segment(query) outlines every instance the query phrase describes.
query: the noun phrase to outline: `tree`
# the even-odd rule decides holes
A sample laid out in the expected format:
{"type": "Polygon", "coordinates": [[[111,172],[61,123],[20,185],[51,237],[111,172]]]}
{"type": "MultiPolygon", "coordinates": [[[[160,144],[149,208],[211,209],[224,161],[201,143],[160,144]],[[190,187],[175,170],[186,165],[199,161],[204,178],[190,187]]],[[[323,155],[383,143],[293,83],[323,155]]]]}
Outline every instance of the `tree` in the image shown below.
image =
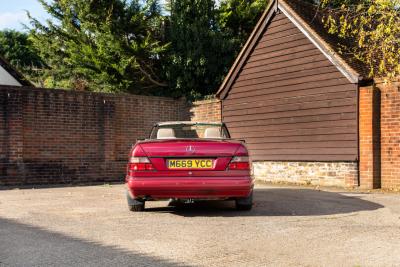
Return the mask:
{"type": "Polygon", "coordinates": [[[11,30],[7,30],[3,31],[0,31],[0,55],[7,59],[10,63],[13,66],[26,76],[28,79],[37,84],[40,84],[40,70],[44,68],[44,64],[42,60],[39,55],[38,51],[34,48],[32,42],[29,38],[28,34],[15,31],[11,30]]]}
{"type": "Polygon", "coordinates": [[[170,18],[168,39],[171,43],[168,66],[167,64],[166,71],[170,85],[175,90],[175,95],[186,95],[190,97],[197,97],[214,93],[218,87],[229,67],[231,59],[232,48],[218,27],[217,18],[217,12],[214,0],[176,0],[169,3],[171,13],[170,18]]]}
{"type": "Polygon", "coordinates": [[[226,34],[230,35],[233,41],[235,41],[237,46],[243,46],[246,41],[251,33],[254,27],[257,23],[260,17],[264,11],[268,3],[268,0],[222,0],[219,10],[219,23],[221,28],[226,34]]]}
{"type": "Polygon", "coordinates": [[[376,75],[391,78],[400,75],[400,0],[362,0],[358,1],[342,0],[338,5],[338,0],[334,1],[334,5],[330,0],[323,0],[321,3],[324,15],[323,21],[329,32],[338,36],[342,39],[353,42],[344,42],[341,53],[347,53],[355,57],[369,66],[370,76],[376,75]]]}
{"type": "Polygon", "coordinates": [[[137,0],[66,0],[52,1],[38,0],[53,18],[43,23],[30,16],[31,30],[33,44],[49,67],[46,76],[46,82],[48,87],[69,87],[99,91],[121,91],[144,94],[165,94],[161,88],[167,87],[162,74],[160,63],[168,46],[163,39],[163,20],[160,7],[157,0],[149,0],[145,1],[137,0]]]}
{"type": "Polygon", "coordinates": [[[33,46],[31,41],[28,37],[28,34],[19,32],[12,30],[7,30],[3,31],[0,31],[0,54],[6,58],[12,65],[18,68],[24,68],[33,66],[38,67],[42,66],[42,61],[37,52],[33,46]]]}
{"type": "Polygon", "coordinates": [[[264,0],[250,1],[240,0],[223,0],[219,10],[216,6],[214,0],[180,0],[168,1],[168,10],[161,10],[158,0],[65,0],[54,1],[38,0],[52,17],[44,23],[30,16],[31,29],[30,34],[32,42],[47,66],[43,74],[46,87],[59,87],[111,92],[120,91],[141,94],[198,97],[215,93],[238,53],[253,28],[265,5],[264,0]]]}

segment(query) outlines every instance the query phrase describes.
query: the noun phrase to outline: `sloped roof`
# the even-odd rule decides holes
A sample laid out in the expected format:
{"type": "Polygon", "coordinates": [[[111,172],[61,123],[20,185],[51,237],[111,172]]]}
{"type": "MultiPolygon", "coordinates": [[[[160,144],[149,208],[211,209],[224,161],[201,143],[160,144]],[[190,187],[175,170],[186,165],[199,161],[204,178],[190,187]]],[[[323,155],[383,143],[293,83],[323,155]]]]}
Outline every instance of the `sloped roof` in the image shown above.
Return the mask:
{"type": "Polygon", "coordinates": [[[29,86],[33,87],[34,85],[28,80],[17,70],[5,59],[1,56],[0,57],[0,66],[2,67],[14,78],[23,86],[29,86]]]}
{"type": "Polygon", "coordinates": [[[254,29],[246,43],[242,49],[220,87],[217,93],[217,97],[221,99],[225,98],[241,69],[252,52],[254,48],[275,14],[279,11],[285,14],[299,29],[338,69],[351,83],[358,83],[363,80],[366,80],[367,74],[367,70],[364,65],[354,59],[355,58],[341,56],[338,52],[338,47],[343,41],[332,35],[328,34],[316,12],[316,7],[301,0],[272,0],[267,7],[254,29]]]}
{"type": "MultiPolygon", "coordinates": [[[[335,51],[339,51],[339,46],[344,45],[349,47],[355,44],[354,40],[348,39],[338,38],[337,35],[327,33],[328,32],[322,23],[322,17],[323,13],[317,10],[316,6],[302,0],[286,0],[286,2],[306,23],[310,25],[315,32],[335,51]]],[[[366,65],[355,58],[349,55],[338,55],[364,79],[368,77],[369,71],[366,65]]]]}

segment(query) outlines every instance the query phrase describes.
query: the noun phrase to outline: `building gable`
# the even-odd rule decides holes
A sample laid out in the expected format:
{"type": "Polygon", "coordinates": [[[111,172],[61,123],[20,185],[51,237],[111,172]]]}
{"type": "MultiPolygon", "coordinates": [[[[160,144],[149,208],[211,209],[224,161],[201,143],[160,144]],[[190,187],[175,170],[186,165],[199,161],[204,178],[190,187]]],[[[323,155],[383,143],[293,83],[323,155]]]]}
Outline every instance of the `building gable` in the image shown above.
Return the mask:
{"type": "Polygon", "coordinates": [[[17,86],[21,86],[21,83],[16,79],[0,65],[0,84],[3,85],[17,86]]]}
{"type": "Polygon", "coordinates": [[[17,86],[29,86],[33,87],[33,84],[29,81],[19,72],[6,60],[0,56],[0,85],[17,86]]]}
{"type": "Polygon", "coordinates": [[[315,47],[317,47],[334,66],[352,83],[358,83],[365,78],[360,75],[359,72],[349,65],[321,36],[305,21],[283,0],[272,0],[263,14],[246,43],[242,49],[220,87],[216,95],[222,99],[226,97],[242,66],[247,60],[247,59],[268,26],[269,28],[272,20],[277,14],[281,13],[295,25],[297,29],[303,33],[315,47]]]}
{"type": "Polygon", "coordinates": [[[329,57],[284,13],[277,8],[272,14],[267,24],[259,34],[247,56],[230,75],[236,72],[234,79],[227,79],[224,85],[230,88],[221,94],[222,104],[222,116],[234,138],[244,138],[254,161],[266,160],[283,161],[355,161],[358,157],[357,104],[357,91],[358,85],[347,76],[345,67],[338,66],[336,61],[329,57]]]}

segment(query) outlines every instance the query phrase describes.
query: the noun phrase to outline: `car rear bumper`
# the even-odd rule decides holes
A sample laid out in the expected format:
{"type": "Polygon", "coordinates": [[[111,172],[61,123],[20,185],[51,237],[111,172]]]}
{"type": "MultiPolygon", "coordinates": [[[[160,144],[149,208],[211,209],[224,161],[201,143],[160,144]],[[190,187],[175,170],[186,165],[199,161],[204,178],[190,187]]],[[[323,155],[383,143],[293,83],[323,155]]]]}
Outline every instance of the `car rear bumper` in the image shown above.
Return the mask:
{"type": "Polygon", "coordinates": [[[222,177],[216,177],[208,178],[200,177],[182,178],[160,177],[154,178],[150,177],[140,178],[127,178],[127,186],[131,197],[135,198],[158,199],[167,199],[171,198],[184,199],[221,199],[245,197],[249,196],[254,187],[253,180],[249,177],[236,177],[232,178],[222,177]]]}

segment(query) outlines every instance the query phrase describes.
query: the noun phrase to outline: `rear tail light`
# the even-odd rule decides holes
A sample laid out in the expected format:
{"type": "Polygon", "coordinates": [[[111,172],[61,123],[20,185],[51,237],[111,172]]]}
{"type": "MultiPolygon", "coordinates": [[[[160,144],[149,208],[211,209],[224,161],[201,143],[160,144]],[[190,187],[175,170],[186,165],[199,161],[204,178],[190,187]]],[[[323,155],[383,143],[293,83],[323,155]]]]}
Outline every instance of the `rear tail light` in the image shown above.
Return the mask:
{"type": "Polygon", "coordinates": [[[250,166],[249,157],[247,156],[237,156],[233,157],[228,167],[229,170],[250,170],[250,166]]]}
{"type": "Polygon", "coordinates": [[[150,160],[146,157],[131,157],[128,164],[128,172],[130,173],[138,171],[153,171],[155,170],[150,160]]]}

